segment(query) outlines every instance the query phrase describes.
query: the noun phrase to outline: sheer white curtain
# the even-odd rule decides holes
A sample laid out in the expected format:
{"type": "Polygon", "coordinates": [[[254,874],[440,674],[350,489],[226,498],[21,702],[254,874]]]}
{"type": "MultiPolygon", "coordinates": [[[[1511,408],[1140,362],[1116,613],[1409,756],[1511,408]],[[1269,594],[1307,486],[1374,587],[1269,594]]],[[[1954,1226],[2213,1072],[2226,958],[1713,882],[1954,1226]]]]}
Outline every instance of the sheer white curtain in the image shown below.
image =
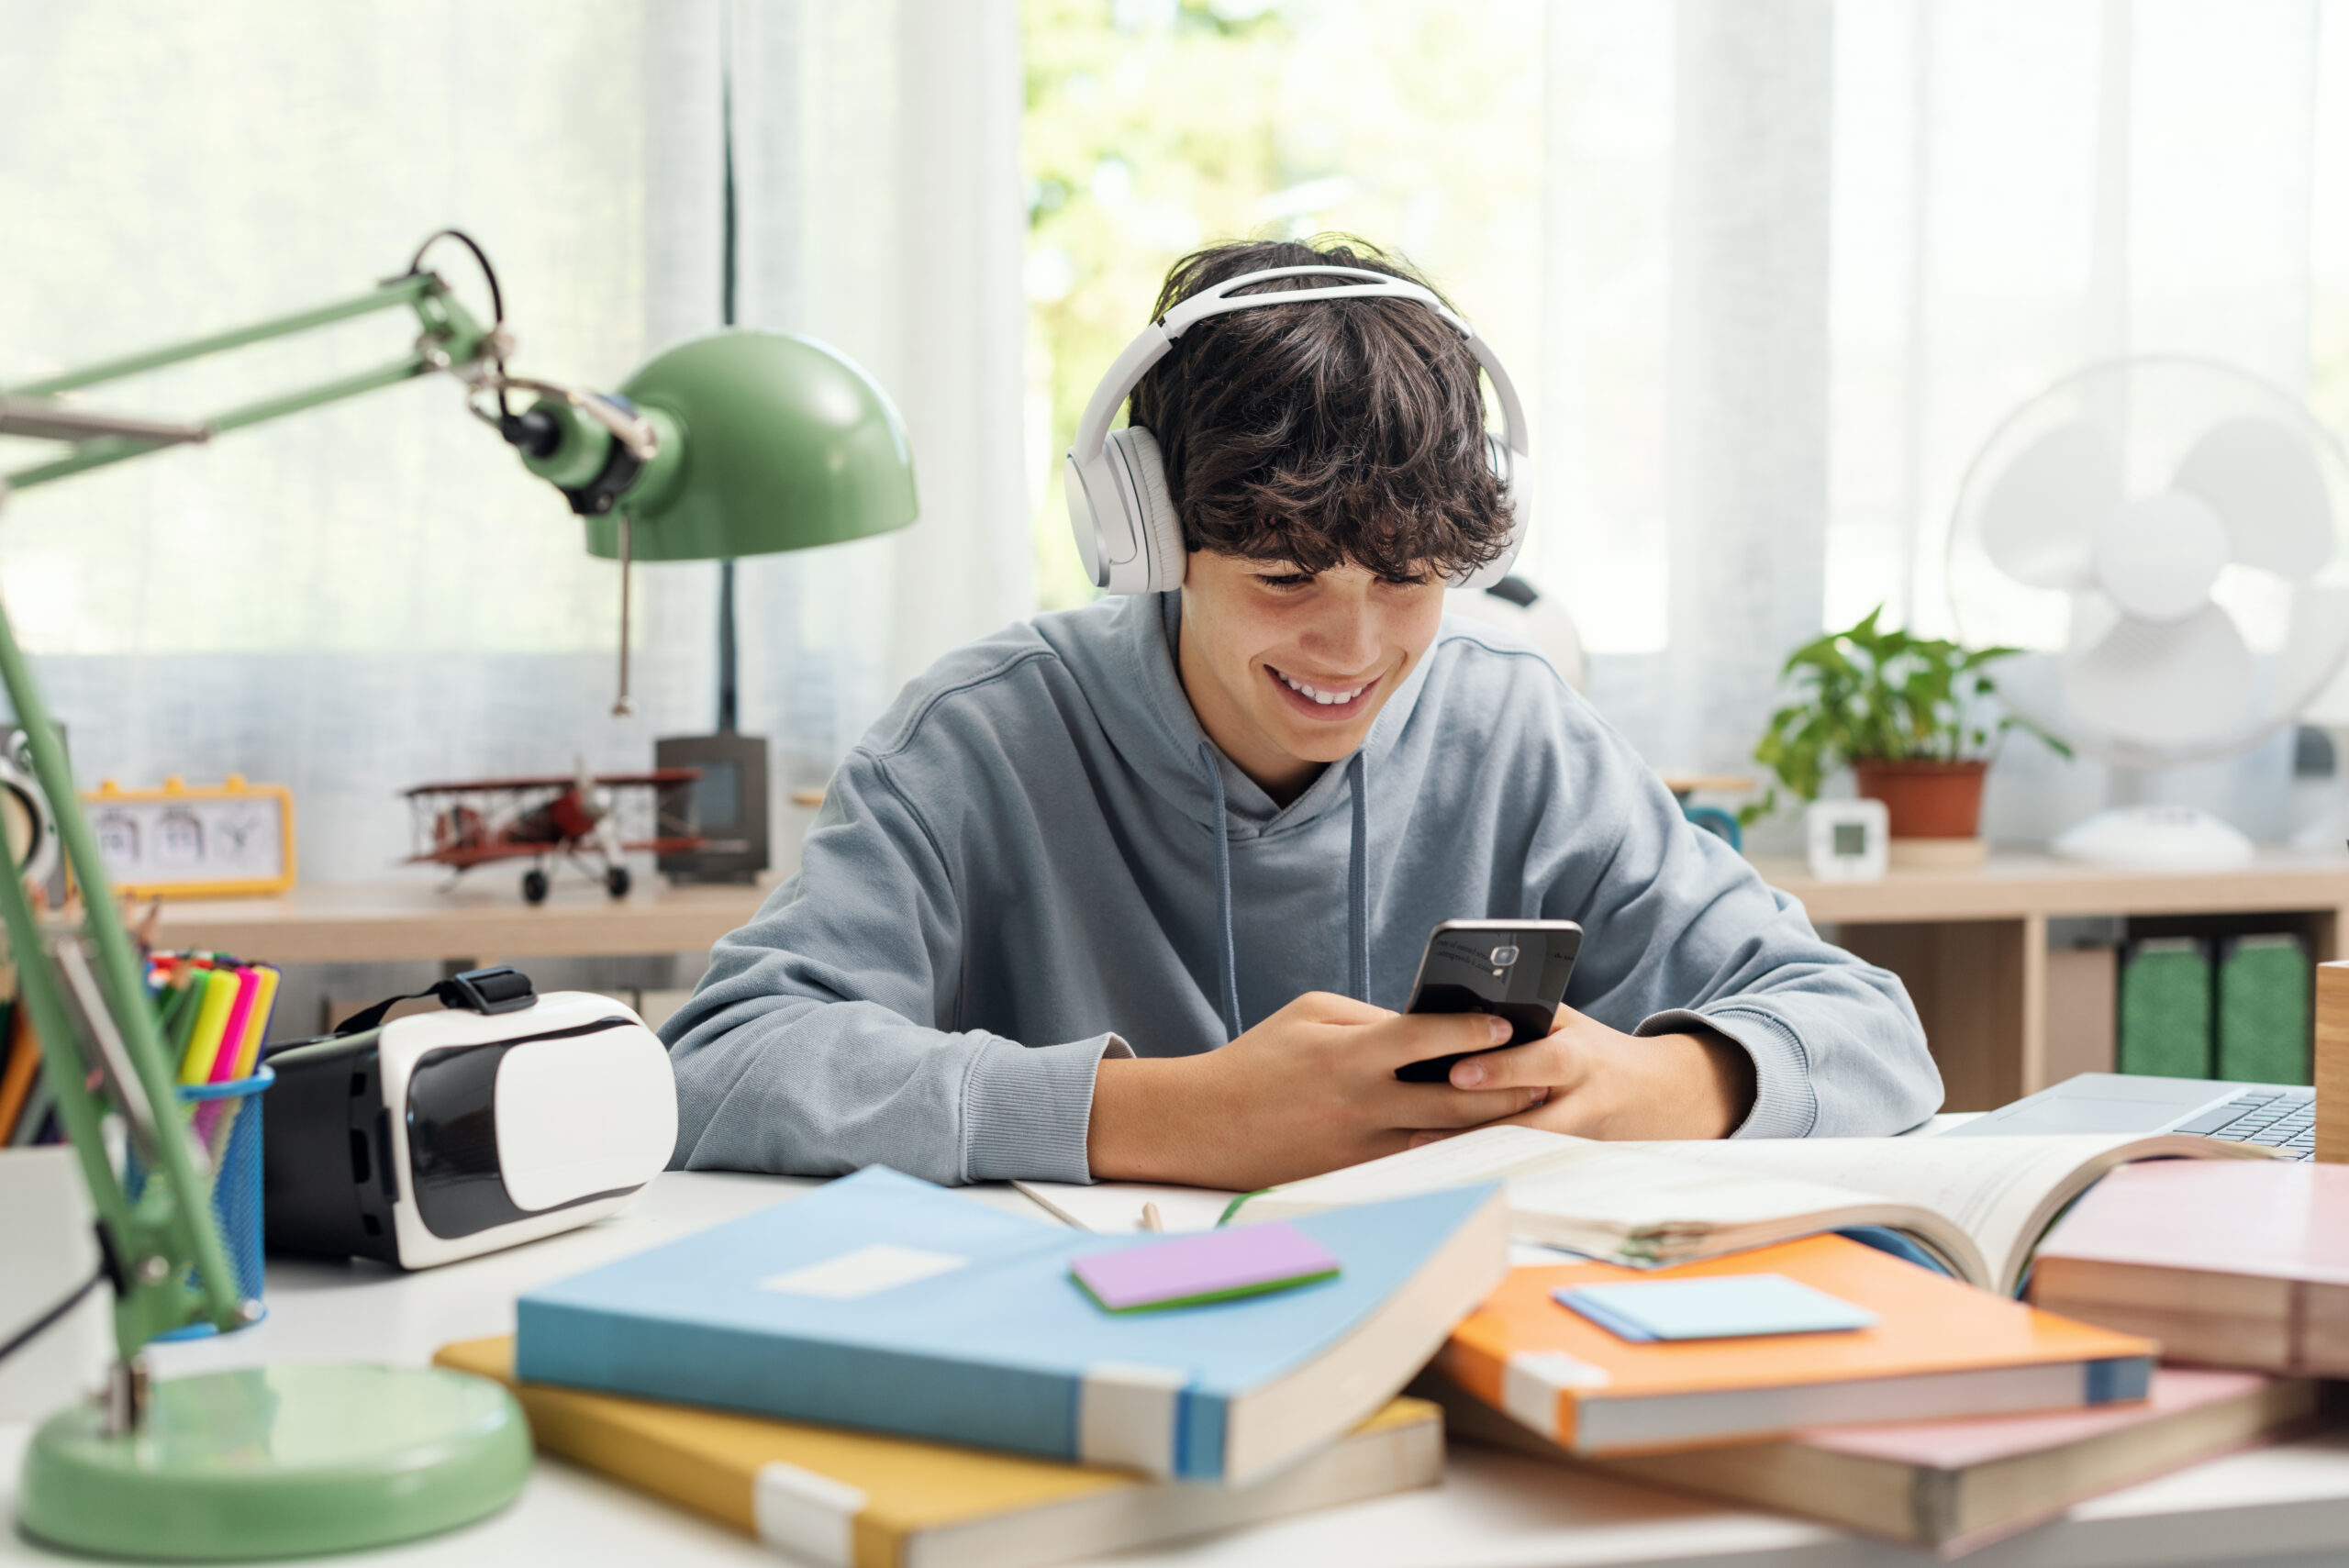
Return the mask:
{"type": "Polygon", "coordinates": [[[1033,608],[1030,506],[1021,445],[1023,303],[1019,281],[1025,219],[1019,163],[1021,94],[1018,10],[1011,0],[875,0],[848,7],[818,0],[733,0],[723,19],[730,64],[739,232],[738,315],[742,325],[809,334],[849,354],[889,391],[913,439],[922,520],[900,535],[830,550],[740,563],[744,701],[776,712],[804,783],[817,783],[899,685],[951,647],[999,628],[1033,608]]]}
{"type": "MultiPolygon", "coordinates": [[[[149,0],[0,0],[0,385],[364,290],[447,223],[476,233],[498,265],[524,370],[610,385],[659,348],[717,326],[724,266],[723,87],[729,48],[796,28],[800,73],[766,76],[738,53],[737,106],[759,125],[804,127],[784,176],[768,140],[743,150],[744,322],[815,332],[859,357],[898,401],[913,428],[926,521],[896,540],[745,566],[744,728],[774,738],[787,783],[817,783],[907,674],[940,648],[1023,612],[1026,508],[1017,485],[1016,430],[992,457],[994,375],[1017,418],[1017,334],[1002,355],[985,319],[990,190],[1008,190],[1009,266],[1017,267],[1017,35],[1008,4],[730,8],[723,0],[420,0],[311,8],[233,0],[192,8],[149,0]],[[762,243],[797,232],[790,263],[762,243]]],[[[306,880],[381,878],[407,845],[398,787],[438,776],[647,763],[653,736],[706,729],[715,717],[715,567],[640,568],[635,718],[609,717],[618,601],[616,568],[586,558],[562,504],[462,412],[453,385],[429,381],[14,497],[0,513],[0,590],[67,726],[83,784],[240,773],[293,786],[306,880]]],[[[89,398],[95,406],[196,413],[393,358],[413,329],[389,317],[89,398]]],[[[30,443],[0,441],[0,473],[35,460],[30,443]]],[[[485,311],[460,251],[445,271],[485,311]]]]}
{"type": "MultiPolygon", "coordinates": [[[[1659,764],[1747,768],[1778,662],[1798,639],[1885,603],[1891,617],[1936,634],[1951,628],[1942,568],[1946,526],[1965,464],[2007,410],[2066,371],[2115,354],[2184,350],[2213,355],[2311,395],[2337,424],[2349,402],[2349,17],[2333,0],[1552,0],[1546,49],[1543,573],[1564,585],[1591,640],[1593,695],[1659,764]]],[[[2041,838],[2101,803],[2110,783],[2094,764],[2065,765],[2020,742],[1994,773],[1987,827],[1994,836],[2041,838]]],[[[2161,790],[2220,808],[2260,836],[2280,836],[2288,806],[2285,740],[2244,758],[2167,776],[2161,790]]]]}

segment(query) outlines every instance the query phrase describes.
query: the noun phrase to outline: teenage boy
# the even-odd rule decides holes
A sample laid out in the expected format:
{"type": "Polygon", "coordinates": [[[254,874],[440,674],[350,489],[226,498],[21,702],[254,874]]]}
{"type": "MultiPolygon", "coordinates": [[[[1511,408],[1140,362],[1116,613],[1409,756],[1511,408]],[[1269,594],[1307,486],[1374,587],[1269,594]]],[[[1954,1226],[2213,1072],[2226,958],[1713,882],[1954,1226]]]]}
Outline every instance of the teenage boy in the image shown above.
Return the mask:
{"type": "MultiPolygon", "coordinates": [[[[1688,825],[1654,775],[1532,650],[1479,626],[1442,620],[1445,581],[1505,555],[1513,518],[1486,443],[1477,367],[1459,331],[1422,303],[1328,298],[1242,308],[1192,325],[1134,388],[1130,421],[1153,432],[1186,553],[1180,587],[1044,616],[952,653],[907,688],[833,777],[795,877],[717,949],[697,994],[666,1026],[681,1100],[677,1165],[829,1174],[879,1162],[935,1181],[1138,1179],[1247,1190],[1354,1162],[1497,1119],[1615,1139],[1885,1134],[1924,1120],[1942,1093],[1914,1012],[1898,979],[1828,944],[1724,842],[1688,825]],[[1547,1039],[1507,1050],[1508,1026],[1480,1015],[1397,1015],[1431,928],[1446,917],[1572,917],[1586,931],[1564,1007],[1547,1039]],[[1447,1084],[1397,1082],[1398,1065],[1464,1051],[1447,1084]]],[[[1252,242],[1202,250],[1174,268],[1158,314],[1203,289],[1270,268],[1337,264],[1410,277],[1372,249],[1252,242]]],[[[1331,284],[1308,273],[1243,286],[1246,294],[1331,284]]]]}

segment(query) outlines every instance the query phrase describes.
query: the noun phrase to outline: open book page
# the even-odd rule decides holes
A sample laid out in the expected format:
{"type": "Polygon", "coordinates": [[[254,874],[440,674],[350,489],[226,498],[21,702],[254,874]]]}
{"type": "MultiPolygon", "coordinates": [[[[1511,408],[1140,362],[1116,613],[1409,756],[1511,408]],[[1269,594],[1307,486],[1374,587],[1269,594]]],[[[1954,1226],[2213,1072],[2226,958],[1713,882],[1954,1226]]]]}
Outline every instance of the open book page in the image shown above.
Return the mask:
{"type": "Polygon", "coordinates": [[[1520,1126],[1495,1126],[1276,1187],[1261,1198],[1251,1198],[1243,1214],[1303,1213],[1404,1197],[1443,1188],[1529,1175],[1606,1147],[1595,1141],[1520,1126]]]}
{"type": "Polygon", "coordinates": [[[2266,1150],[2178,1135],[2139,1136],[2122,1134],[1931,1139],[1927,1138],[1741,1140],[1698,1142],[1651,1142],[1621,1145],[1709,1170],[1832,1184],[1935,1211],[1975,1240],[1989,1271],[1978,1283],[2009,1296],[2014,1292],[2041,1234],[2068,1203],[2108,1170],[2132,1160],[2176,1155],[2190,1157],[2266,1157],[2266,1150]]]}
{"type": "Polygon", "coordinates": [[[1990,1266],[1964,1230],[1928,1206],[1805,1177],[1721,1168],[1648,1151],[1661,1146],[1593,1143],[1586,1156],[1507,1184],[1512,1234],[1635,1263],[1670,1263],[1835,1229],[1877,1225],[1907,1232],[1971,1283],[1987,1283],[1990,1266]]]}
{"type": "Polygon", "coordinates": [[[1512,1236],[1629,1263],[1670,1262],[1854,1225],[1882,1225],[1909,1231],[1969,1279],[1985,1278],[1986,1266],[1964,1231],[1925,1208],[1796,1176],[1760,1180],[1748,1171],[1727,1172],[1650,1151],[1681,1147],[1607,1143],[1516,1127],[1495,1127],[1284,1186],[1248,1200],[1240,1218],[1271,1218],[1403,1196],[1447,1186],[1501,1179],[1506,1184],[1512,1236]]]}
{"type": "Polygon", "coordinates": [[[1068,1226],[1098,1233],[1129,1233],[1145,1231],[1144,1207],[1157,1210],[1160,1229],[1169,1233],[1194,1232],[1215,1229],[1234,1195],[1229,1191],[1130,1183],[1071,1184],[1019,1180],[1012,1184],[1016,1189],[1068,1226]]]}

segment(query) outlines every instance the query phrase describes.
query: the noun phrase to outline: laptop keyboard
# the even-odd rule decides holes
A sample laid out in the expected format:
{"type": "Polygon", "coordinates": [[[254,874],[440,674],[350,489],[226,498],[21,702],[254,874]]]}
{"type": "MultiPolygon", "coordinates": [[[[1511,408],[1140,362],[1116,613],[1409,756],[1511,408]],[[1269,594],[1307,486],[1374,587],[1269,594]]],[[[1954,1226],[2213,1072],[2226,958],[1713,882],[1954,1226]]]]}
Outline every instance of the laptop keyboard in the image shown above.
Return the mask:
{"type": "Polygon", "coordinates": [[[2313,1159],[2314,1089],[2300,1087],[2279,1090],[2250,1090],[2174,1128],[2174,1131],[2272,1147],[2281,1158],[2306,1161],[2313,1159]]]}

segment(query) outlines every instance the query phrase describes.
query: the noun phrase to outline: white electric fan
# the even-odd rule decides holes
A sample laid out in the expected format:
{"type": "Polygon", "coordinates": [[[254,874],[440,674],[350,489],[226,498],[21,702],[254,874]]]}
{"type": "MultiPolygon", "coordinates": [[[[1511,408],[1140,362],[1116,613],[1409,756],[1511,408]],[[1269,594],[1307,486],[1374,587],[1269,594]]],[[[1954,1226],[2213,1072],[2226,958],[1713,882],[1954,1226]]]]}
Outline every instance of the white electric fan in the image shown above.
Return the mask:
{"type": "MultiPolygon", "coordinates": [[[[1948,584],[1958,636],[1969,646],[2012,644],[2031,653],[1999,668],[2000,693],[2014,708],[2090,755],[2124,769],[2153,770],[2233,754],[2297,718],[2349,656],[2349,459],[2293,395],[2214,360],[2162,356],[2114,361],[2071,374],[2012,411],[1973,459],[1962,484],[1948,544],[1948,584]]],[[[2056,838],[2058,854],[2110,864],[2186,868],[2240,864],[2253,858],[2252,841],[2232,825],[2195,807],[2140,804],[2102,810],[2056,838]]]]}

